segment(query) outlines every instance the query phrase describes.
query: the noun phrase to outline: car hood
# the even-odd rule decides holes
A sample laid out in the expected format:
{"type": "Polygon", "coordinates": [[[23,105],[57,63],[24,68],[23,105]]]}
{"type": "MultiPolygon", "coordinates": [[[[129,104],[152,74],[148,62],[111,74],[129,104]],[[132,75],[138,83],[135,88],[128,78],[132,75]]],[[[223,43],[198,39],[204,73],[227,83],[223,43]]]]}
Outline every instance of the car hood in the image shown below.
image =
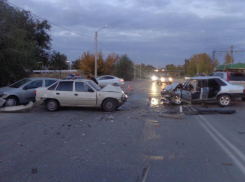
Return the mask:
{"type": "Polygon", "coordinates": [[[174,83],[164,88],[163,90],[165,90],[169,92],[173,91],[176,87],[177,88],[180,83],[174,83]]]}
{"type": "Polygon", "coordinates": [[[99,91],[104,92],[112,92],[123,93],[123,92],[121,88],[122,87],[116,86],[114,86],[110,84],[108,84],[108,85],[104,87],[104,88],[99,91]]]}

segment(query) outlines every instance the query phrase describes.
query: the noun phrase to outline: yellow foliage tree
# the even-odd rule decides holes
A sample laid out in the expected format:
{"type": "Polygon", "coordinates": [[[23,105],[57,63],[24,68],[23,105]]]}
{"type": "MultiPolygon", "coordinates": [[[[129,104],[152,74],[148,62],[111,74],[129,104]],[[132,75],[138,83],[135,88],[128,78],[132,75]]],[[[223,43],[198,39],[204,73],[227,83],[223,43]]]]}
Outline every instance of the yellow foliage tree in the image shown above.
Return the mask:
{"type": "Polygon", "coordinates": [[[119,59],[119,55],[116,54],[112,52],[112,53],[108,55],[105,62],[104,61],[103,70],[103,74],[108,75],[108,74],[112,74],[113,70],[114,70],[116,61],[119,59]]]}

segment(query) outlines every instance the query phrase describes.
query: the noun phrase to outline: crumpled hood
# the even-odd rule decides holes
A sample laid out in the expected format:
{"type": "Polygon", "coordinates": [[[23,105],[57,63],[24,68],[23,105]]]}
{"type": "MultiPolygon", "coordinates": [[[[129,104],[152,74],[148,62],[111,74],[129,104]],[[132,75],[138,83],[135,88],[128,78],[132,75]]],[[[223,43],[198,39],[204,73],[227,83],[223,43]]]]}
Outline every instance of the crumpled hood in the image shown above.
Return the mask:
{"type": "Polygon", "coordinates": [[[121,88],[122,87],[116,86],[114,86],[110,84],[108,84],[108,85],[104,87],[104,88],[99,91],[104,92],[112,92],[123,93],[123,92],[121,88]]]}
{"type": "Polygon", "coordinates": [[[8,86],[0,88],[0,92],[4,92],[15,89],[16,88],[9,87],[8,86]]]}
{"type": "Polygon", "coordinates": [[[174,83],[164,88],[163,90],[165,90],[169,92],[173,91],[176,87],[177,88],[180,83],[174,83]]]}

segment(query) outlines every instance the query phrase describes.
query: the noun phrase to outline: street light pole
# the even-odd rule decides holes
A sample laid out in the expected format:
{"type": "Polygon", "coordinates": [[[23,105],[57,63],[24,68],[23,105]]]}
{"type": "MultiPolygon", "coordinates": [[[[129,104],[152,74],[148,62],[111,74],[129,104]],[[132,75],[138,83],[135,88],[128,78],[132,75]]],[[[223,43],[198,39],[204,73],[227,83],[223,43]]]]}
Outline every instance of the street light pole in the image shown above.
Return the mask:
{"type": "Polygon", "coordinates": [[[95,73],[95,78],[97,78],[97,32],[104,28],[107,28],[108,26],[109,25],[105,25],[105,26],[95,32],[95,71],[94,75],[95,73]]]}

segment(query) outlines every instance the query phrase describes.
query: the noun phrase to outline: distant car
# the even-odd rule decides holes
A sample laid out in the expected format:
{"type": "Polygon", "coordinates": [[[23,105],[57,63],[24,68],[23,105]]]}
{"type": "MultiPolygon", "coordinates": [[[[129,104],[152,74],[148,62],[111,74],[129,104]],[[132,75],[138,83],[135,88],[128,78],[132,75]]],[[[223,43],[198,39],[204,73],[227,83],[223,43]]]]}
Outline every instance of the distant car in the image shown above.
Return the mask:
{"type": "Polygon", "coordinates": [[[91,80],[87,80],[63,80],[56,83],[47,88],[37,88],[35,92],[37,101],[44,101],[46,106],[47,110],[54,111],[58,110],[60,106],[81,107],[96,107],[101,108],[106,111],[109,112],[113,111],[127,101],[127,95],[125,95],[120,87],[116,87],[109,84],[102,89],[95,83],[91,80]]]}
{"type": "Polygon", "coordinates": [[[8,86],[0,88],[0,98],[6,99],[5,106],[15,106],[21,104],[26,104],[30,102],[31,101],[35,102],[35,96],[34,92],[36,88],[41,87],[47,87],[61,79],[49,78],[27,78],[19,81],[8,86]]]}
{"type": "Polygon", "coordinates": [[[244,98],[245,96],[245,90],[243,86],[238,85],[234,85],[226,81],[219,77],[213,77],[207,76],[205,77],[193,77],[187,81],[184,85],[180,84],[173,84],[166,87],[161,91],[161,95],[164,97],[177,104],[181,104],[179,103],[184,102],[191,104],[193,102],[217,102],[221,106],[228,106],[231,104],[231,100],[237,98],[244,98]]]}
{"type": "MultiPolygon", "coordinates": [[[[75,76],[75,79],[83,79],[82,76],[75,76]]],[[[71,80],[72,78],[73,77],[69,76],[64,79],[66,80],[71,80]]]]}
{"type": "Polygon", "coordinates": [[[189,76],[186,76],[185,75],[184,80],[188,80],[192,77],[189,76]]]}
{"type": "Polygon", "coordinates": [[[152,81],[157,83],[160,84],[164,83],[171,84],[173,82],[173,78],[169,77],[169,75],[160,73],[155,73],[157,74],[153,74],[152,77],[152,81]]]}
{"type": "Polygon", "coordinates": [[[101,76],[96,79],[98,83],[98,84],[100,87],[104,87],[109,84],[116,86],[120,86],[124,84],[124,80],[123,78],[119,78],[114,76],[108,75],[105,75],[101,76]]]}

